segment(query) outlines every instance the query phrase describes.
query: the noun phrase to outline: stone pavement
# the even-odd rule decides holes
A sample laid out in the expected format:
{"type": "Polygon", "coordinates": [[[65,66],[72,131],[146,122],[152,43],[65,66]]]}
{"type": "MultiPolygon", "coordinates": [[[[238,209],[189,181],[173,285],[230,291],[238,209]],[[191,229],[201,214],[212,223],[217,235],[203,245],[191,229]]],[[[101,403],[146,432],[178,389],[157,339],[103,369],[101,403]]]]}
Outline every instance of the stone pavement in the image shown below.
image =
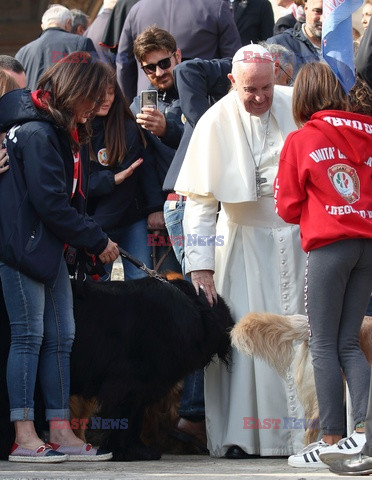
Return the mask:
{"type": "Polygon", "coordinates": [[[205,456],[198,456],[164,455],[161,460],[148,462],[67,462],[59,464],[44,464],[19,463],[0,461],[0,480],[117,480],[121,479],[128,480],[233,480],[237,479],[252,480],[317,480],[351,478],[364,479],[369,478],[364,476],[350,477],[334,475],[325,469],[296,469],[288,467],[286,458],[263,458],[244,460],[230,460],[205,456]]]}

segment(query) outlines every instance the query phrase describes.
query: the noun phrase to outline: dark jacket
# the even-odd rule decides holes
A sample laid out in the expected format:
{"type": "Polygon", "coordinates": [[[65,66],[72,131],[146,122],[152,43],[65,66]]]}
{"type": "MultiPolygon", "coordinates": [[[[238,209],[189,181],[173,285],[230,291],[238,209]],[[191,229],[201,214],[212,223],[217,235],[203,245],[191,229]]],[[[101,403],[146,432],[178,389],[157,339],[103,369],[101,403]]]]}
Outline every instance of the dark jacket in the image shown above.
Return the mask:
{"type": "Polygon", "coordinates": [[[117,52],[120,37],[123,27],[126,18],[128,14],[130,9],[139,0],[118,0],[112,11],[103,31],[101,40],[103,45],[108,48],[113,52],[117,52]]]}
{"type": "MultiPolygon", "coordinates": [[[[149,155],[149,161],[152,160],[157,171],[159,186],[162,187],[164,180],[180,142],[183,134],[184,128],[183,118],[177,91],[173,88],[165,92],[158,92],[158,108],[164,114],[166,119],[167,129],[165,136],[160,138],[147,131],[144,131],[147,143],[147,148],[149,155]]],[[[140,96],[137,96],[131,106],[131,109],[134,114],[140,113],[140,96]]],[[[155,89],[151,85],[148,89],[155,89]]]]}
{"type": "Polygon", "coordinates": [[[35,90],[39,79],[46,69],[59,61],[62,57],[76,51],[86,51],[96,53],[93,43],[90,39],[79,35],[70,33],[60,28],[53,27],[43,31],[40,37],[21,48],[17,53],[15,57],[23,66],[26,72],[28,89],[35,90]]]}
{"type": "Polygon", "coordinates": [[[297,29],[295,28],[291,28],[280,34],[267,39],[267,44],[280,44],[295,54],[295,60],[293,76],[295,77],[299,69],[304,63],[317,62],[320,60],[318,52],[314,46],[304,34],[301,28],[297,29]]]}
{"type": "Polygon", "coordinates": [[[206,59],[221,58],[231,56],[242,46],[238,31],[226,0],[141,0],[131,8],[125,21],[118,48],[117,65],[118,81],[127,98],[131,101],[136,96],[138,92],[146,87],[148,81],[142,70],[138,70],[137,64],[133,52],[133,41],[147,26],[155,24],[171,33],[175,38],[178,46],[181,50],[183,59],[191,59],[197,57],[206,59]]]}
{"type": "MultiPolygon", "coordinates": [[[[82,182],[82,194],[77,188],[72,198],[74,163],[69,137],[66,132],[55,125],[44,112],[35,108],[28,90],[15,90],[3,96],[0,100],[0,131],[7,131],[6,143],[10,166],[9,171],[0,176],[0,200],[3,207],[0,211],[0,259],[5,263],[33,278],[46,283],[53,283],[58,273],[63,256],[64,244],[68,243],[77,248],[86,247],[89,252],[99,254],[107,247],[108,237],[95,222],[84,214],[86,182],[82,182]]],[[[88,165],[87,149],[83,149],[81,156],[82,165],[87,171],[88,165]]]]}
{"type": "Polygon", "coordinates": [[[92,148],[97,160],[90,160],[90,166],[88,208],[88,214],[106,231],[113,228],[130,225],[139,220],[146,217],[148,213],[161,209],[162,199],[158,200],[152,198],[153,183],[148,172],[144,146],[136,125],[131,119],[126,119],[125,126],[127,153],[122,163],[111,168],[106,164],[105,125],[104,118],[96,117],[93,122],[93,135],[91,141],[92,148]],[[132,175],[119,184],[115,185],[115,174],[127,168],[138,158],[144,158],[144,163],[134,171],[132,175]]]}
{"type": "Polygon", "coordinates": [[[206,60],[198,59],[190,60],[177,65],[173,71],[175,85],[179,93],[180,99],[180,107],[187,120],[185,126],[182,138],[171,165],[168,170],[163,186],[163,190],[173,190],[194,128],[199,119],[208,109],[211,105],[226,95],[231,85],[230,81],[226,75],[231,72],[232,64],[232,58],[226,58],[224,59],[206,60]]]}
{"type": "Polygon", "coordinates": [[[293,28],[297,22],[295,16],[291,13],[288,14],[279,18],[276,22],[274,26],[273,33],[275,35],[282,33],[286,30],[290,28],[293,28]]]}
{"type": "Polygon", "coordinates": [[[99,55],[110,53],[110,51],[108,47],[101,45],[102,38],[108,22],[111,16],[113,9],[104,9],[94,20],[83,34],[84,37],[91,39],[96,50],[99,55]]]}
{"type": "MultiPolygon", "coordinates": [[[[234,19],[238,29],[241,41],[243,46],[265,40],[269,37],[272,36],[274,24],[274,16],[272,6],[269,0],[249,0],[248,2],[234,1],[234,19]]],[[[233,56],[234,52],[229,56],[233,56]]]]}

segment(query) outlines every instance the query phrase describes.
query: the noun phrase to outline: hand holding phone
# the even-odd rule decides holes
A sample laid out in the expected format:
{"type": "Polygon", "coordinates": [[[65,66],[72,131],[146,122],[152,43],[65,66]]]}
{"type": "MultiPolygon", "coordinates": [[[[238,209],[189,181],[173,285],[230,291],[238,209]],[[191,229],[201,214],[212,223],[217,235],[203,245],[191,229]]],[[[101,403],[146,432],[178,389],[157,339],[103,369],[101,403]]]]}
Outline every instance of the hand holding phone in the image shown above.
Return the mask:
{"type": "Polygon", "coordinates": [[[158,92],[155,90],[145,90],[141,92],[140,99],[141,113],[136,114],[136,119],[137,123],[141,125],[142,128],[149,131],[156,136],[161,137],[165,135],[167,126],[165,116],[158,109],[158,92]]]}

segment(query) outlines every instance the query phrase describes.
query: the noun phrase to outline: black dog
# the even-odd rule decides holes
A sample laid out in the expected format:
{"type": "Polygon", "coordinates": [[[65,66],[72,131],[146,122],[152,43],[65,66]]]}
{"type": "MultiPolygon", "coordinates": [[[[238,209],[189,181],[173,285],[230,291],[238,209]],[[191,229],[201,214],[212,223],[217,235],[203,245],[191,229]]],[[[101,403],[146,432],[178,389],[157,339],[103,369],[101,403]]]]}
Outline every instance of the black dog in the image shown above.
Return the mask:
{"type": "Polygon", "coordinates": [[[71,358],[71,394],[79,395],[86,399],[96,398],[100,407],[96,417],[91,420],[91,428],[101,427],[101,447],[114,452],[114,460],[151,460],[160,458],[160,453],[142,443],[140,437],[145,407],[159,400],[180,380],[193,371],[202,368],[211,361],[216,353],[223,361],[228,362],[230,347],[229,331],[234,324],[227,306],[221,298],[215,306],[210,307],[203,293],[199,297],[191,284],[183,280],[176,280],[166,283],[150,277],[134,281],[101,283],[87,282],[80,286],[74,285],[74,309],[76,324],[76,335],[71,358]]]}

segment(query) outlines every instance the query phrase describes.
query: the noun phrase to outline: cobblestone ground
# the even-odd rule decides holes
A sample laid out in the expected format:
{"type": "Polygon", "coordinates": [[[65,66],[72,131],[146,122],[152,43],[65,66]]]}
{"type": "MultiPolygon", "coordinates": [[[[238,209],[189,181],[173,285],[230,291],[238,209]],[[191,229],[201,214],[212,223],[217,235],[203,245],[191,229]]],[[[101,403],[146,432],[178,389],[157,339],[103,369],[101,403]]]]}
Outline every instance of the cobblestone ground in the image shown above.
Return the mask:
{"type": "MultiPolygon", "coordinates": [[[[353,477],[338,476],[331,473],[326,469],[295,469],[288,466],[286,458],[263,458],[243,460],[229,460],[221,458],[212,458],[208,456],[198,456],[164,455],[161,460],[153,462],[101,462],[97,463],[89,462],[67,462],[59,464],[20,464],[2,461],[0,463],[0,480],[117,480],[121,479],[128,480],[157,480],[161,479],[172,480],[277,480],[323,480],[349,478],[353,477]]],[[[358,476],[357,479],[371,478],[358,476]]]]}

